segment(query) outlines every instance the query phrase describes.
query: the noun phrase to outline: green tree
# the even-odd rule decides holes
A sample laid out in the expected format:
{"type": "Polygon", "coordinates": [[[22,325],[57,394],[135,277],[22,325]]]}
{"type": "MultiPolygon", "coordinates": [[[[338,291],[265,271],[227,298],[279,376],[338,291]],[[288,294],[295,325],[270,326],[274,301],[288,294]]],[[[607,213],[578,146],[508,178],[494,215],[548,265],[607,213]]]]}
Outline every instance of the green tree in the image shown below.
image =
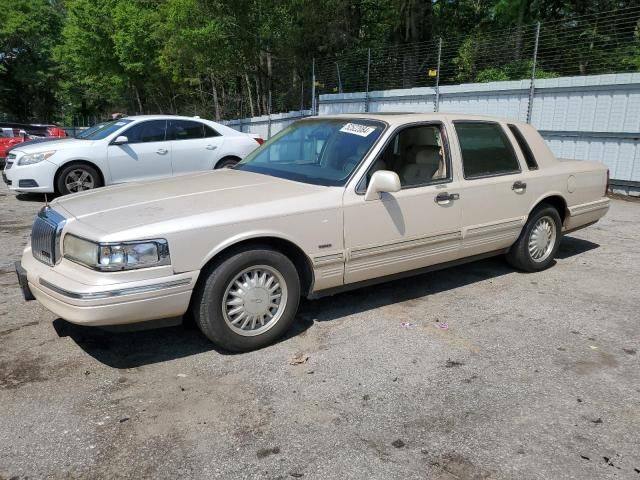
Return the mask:
{"type": "Polygon", "coordinates": [[[61,30],[63,18],[60,6],[55,2],[44,0],[4,0],[0,7],[3,17],[0,27],[0,112],[4,112],[5,116],[17,121],[53,121],[56,117],[55,91],[58,78],[56,66],[51,57],[51,51],[61,30]]]}

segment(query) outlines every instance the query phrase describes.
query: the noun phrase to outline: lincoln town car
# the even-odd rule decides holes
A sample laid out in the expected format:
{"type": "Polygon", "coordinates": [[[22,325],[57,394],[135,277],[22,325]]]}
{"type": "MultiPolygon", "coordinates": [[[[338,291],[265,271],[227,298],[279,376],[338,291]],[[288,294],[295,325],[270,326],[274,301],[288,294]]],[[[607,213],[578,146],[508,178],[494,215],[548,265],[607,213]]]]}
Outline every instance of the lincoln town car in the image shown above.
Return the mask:
{"type": "Polygon", "coordinates": [[[124,324],[190,314],[208,339],[229,351],[248,351],[273,343],[292,326],[301,296],[312,298],[494,255],[503,255],[514,268],[532,273],[552,266],[563,234],[596,223],[609,209],[607,167],[600,162],[557,159],[533,126],[516,121],[458,114],[360,114],[312,117],[291,124],[231,168],[113,186],[60,197],[44,207],[34,221],[30,242],[16,268],[25,299],[35,299],[55,314],[71,322],[86,325],[124,324]]]}

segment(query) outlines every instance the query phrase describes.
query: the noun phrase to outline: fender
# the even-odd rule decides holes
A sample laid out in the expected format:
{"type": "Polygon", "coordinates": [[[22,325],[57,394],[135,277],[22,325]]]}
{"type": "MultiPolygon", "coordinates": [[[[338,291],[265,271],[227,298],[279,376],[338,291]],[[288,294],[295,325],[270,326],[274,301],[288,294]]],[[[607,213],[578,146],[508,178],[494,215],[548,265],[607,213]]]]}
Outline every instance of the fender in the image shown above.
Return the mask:
{"type": "Polygon", "coordinates": [[[308,255],[296,240],[288,235],[272,230],[256,230],[258,231],[245,232],[228,238],[214,247],[206,256],[200,267],[200,270],[217,255],[228,248],[245,241],[263,238],[273,238],[286,241],[296,246],[299,250],[303,252],[309,265],[314,265],[308,255]]]}
{"type": "Polygon", "coordinates": [[[58,174],[63,167],[68,164],[74,162],[79,162],[86,163],[92,166],[99,172],[102,177],[103,185],[106,186],[111,184],[111,178],[110,171],[105,172],[105,169],[97,165],[94,161],[83,158],[74,158],[70,159],[66,159],[58,163],[56,161],[57,168],[53,178],[54,184],[54,188],[57,180],[58,174]]]}
{"type": "MultiPolygon", "coordinates": [[[[568,207],[568,203],[566,199],[564,194],[558,191],[546,191],[536,199],[529,208],[528,213],[527,211],[527,216],[529,216],[535,207],[546,199],[552,197],[560,197],[564,201],[565,207],[565,211],[568,207]]],[[[568,213],[568,211],[564,212],[565,218],[568,213]]]]}

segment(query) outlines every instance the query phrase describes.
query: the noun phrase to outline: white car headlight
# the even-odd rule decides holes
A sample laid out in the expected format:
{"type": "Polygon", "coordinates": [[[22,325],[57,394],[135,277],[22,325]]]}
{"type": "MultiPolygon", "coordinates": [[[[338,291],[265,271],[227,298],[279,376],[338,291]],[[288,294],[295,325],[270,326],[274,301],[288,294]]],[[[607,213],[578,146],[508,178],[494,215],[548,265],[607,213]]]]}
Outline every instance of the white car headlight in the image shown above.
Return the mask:
{"type": "Polygon", "coordinates": [[[18,161],[19,166],[35,164],[47,159],[57,152],[55,151],[45,151],[47,152],[42,152],[24,155],[18,161]]]}
{"type": "Polygon", "coordinates": [[[67,233],[64,238],[63,249],[63,254],[65,258],[93,269],[104,271],[115,271],[135,269],[166,265],[170,264],[169,248],[166,240],[160,239],[112,243],[96,243],[67,233]]]}

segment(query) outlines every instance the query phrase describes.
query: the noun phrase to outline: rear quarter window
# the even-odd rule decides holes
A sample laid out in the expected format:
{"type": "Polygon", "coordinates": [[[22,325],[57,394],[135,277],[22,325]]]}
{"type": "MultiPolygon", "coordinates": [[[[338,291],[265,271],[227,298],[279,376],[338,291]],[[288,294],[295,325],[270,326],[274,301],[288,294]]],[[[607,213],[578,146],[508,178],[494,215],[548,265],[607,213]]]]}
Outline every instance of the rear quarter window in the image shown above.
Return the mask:
{"type": "Polygon", "coordinates": [[[519,147],[522,152],[529,170],[538,170],[538,165],[532,151],[528,143],[519,128],[512,124],[507,125],[516,139],[519,147]]]}

